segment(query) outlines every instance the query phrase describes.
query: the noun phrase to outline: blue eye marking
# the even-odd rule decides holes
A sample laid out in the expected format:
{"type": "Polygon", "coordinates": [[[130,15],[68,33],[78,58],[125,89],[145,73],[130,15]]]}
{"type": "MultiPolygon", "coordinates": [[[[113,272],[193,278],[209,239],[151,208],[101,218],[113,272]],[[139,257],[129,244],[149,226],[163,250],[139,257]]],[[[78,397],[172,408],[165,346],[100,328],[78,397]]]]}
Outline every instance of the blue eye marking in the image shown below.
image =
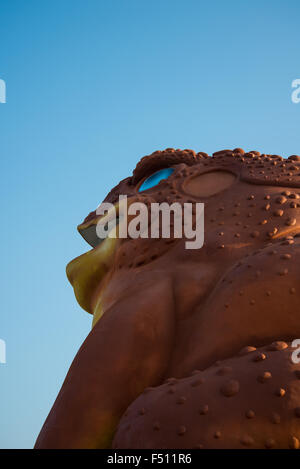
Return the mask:
{"type": "Polygon", "coordinates": [[[174,169],[175,168],[165,168],[163,169],[158,171],[154,173],[145,180],[141,185],[139,189],[139,192],[144,191],[153,187],[157,185],[161,180],[166,179],[173,173],[174,169]]]}

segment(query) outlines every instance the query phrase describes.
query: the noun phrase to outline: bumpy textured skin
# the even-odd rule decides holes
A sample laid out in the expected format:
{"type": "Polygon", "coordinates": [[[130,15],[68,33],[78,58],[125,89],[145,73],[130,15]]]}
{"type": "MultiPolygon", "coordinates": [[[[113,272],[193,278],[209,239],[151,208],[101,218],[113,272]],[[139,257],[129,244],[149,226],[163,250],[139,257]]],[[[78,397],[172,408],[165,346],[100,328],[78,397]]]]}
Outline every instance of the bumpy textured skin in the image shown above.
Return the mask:
{"type": "MultiPolygon", "coordinates": [[[[116,203],[120,194],[124,194],[136,201],[151,202],[205,202],[205,243],[200,250],[187,250],[183,239],[119,239],[112,264],[105,278],[101,280],[103,316],[95,326],[77,354],[58,397],[47,419],[36,444],[38,448],[60,447],[173,448],[300,448],[300,364],[291,363],[291,341],[300,337],[300,156],[292,155],[287,160],[277,155],[262,155],[258,152],[245,152],[240,148],[218,152],[213,155],[170,149],[144,157],[138,164],[131,177],[124,180],[108,194],[105,201],[116,203]],[[174,167],[173,175],[143,193],[138,192],[139,184],[153,172],[168,166],[174,167]],[[217,184],[214,195],[203,194],[201,180],[209,173],[211,190],[220,175],[231,173],[233,180],[226,189],[217,184]]],[[[93,223],[97,213],[91,212],[83,223],[93,223]]]]}
{"type": "Polygon", "coordinates": [[[284,342],[279,342],[266,347],[255,349],[251,347],[240,354],[209,367],[202,371],[195,371],[190,377],[179,379],[172,378],[156,388],[147,388],[144,392],[128,409],[120,424],[114,440],[114,448],[225,448],[299,448],[300,409],[299,405],[300,383],[300,376],[296,374],[297,368],[290,360],[292,349],[284,342]]]}

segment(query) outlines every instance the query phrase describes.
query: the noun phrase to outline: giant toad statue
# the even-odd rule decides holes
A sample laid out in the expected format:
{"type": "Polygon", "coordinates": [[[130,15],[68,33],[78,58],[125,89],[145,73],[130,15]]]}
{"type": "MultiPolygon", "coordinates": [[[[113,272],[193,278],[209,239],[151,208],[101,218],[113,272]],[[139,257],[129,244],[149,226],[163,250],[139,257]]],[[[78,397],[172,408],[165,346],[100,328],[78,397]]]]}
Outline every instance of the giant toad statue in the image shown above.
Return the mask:
{"type": "Polygon", "coordinates": [[[93,211],[77,229],[94,248],[73,260],[67,267],[67,274],[80,305],[94,316],[92,329],[76,356],[36,443],[36,448],[300,448],[300,365],[295,358],[294,340],[300,337],[300,157],[294,154],[288,158],[235,148],[215,153],[211,156],[189,150],[166,149],[142,158],[130,177],[123,180],[109,193],[104,201],[117,205],[119,194],[126,195],[129,201],[154,202],[205,203],[204,246],[199,249],[186,249],[184,238],[107,238],[103,240],[97,238],[96,227],[101,216],[93,211]]]}

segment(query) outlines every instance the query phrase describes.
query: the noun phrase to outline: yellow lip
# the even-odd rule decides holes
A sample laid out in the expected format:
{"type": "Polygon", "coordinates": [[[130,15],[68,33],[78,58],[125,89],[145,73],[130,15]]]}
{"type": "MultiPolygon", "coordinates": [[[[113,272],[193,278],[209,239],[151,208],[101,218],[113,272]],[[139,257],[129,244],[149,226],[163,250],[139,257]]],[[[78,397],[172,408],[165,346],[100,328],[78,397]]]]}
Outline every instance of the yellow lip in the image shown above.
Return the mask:
{"type": "Polygon", "coordinates": [[[101,301],[101,295],[103,288],[103,282],[104,278],[112,266],[118,240],[118,235],[120,227],[126,224],[126,220],[120,220],[109,232],[106,238],[103,240],[97,237],[96,229],[97,223],[104,225],[119,215],[120,207],[126,201],[122,201],[113,206],[111,210],[104,216],[100,215],[89,221],[78,226],[78,230],[85,240],[95,248],[81,255],[73,260],[67,265],[66,270],[67,276],[74,289],[75,296],[80,306],[89,313],[94,315],[93,326],[99,320],[103,313],[101,301]]]}
{"type": "Polygon", "coordinates": [[[74,289],[75,296],[80,306],[89,313],[94,314],[94,308],[97,304],[97,299],[101,289],[101,282],[112,266],[117,240],[116,238],[107,238],[93,249],[71,261],[67,266],[66,270],[67,276],[74,289]]]}

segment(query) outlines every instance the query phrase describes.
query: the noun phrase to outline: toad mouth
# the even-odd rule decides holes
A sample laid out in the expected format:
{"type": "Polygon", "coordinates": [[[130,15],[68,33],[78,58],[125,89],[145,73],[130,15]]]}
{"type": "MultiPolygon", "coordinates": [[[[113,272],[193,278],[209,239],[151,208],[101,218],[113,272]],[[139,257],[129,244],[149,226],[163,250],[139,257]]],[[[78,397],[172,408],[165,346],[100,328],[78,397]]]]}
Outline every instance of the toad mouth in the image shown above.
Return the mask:
{"type": "Polygon", "coordinates": [[[87,222],[79,225],[77,229],[81,235],[93,249],[75,258],[67,265],[66,270],[68,279],[73,287],[76,299],[81,307],[86,311],[94,315],[93,326],[103,314],[102,308],[100,307],[101,299],[101,294],[103,287],[103,281],[113,264],[114,258],[118,243],[117,235],[122,221],[119,215],[119,203],[111,207],[113,208],[104,215],[99,215],[87,222]],[[105,236],[101,238],[98,235],[97,227],[100,223],[104,228],[105,236]]]}
{"type": "Polygon", "coordinates": [[[83,309],[93,315],[97,306],[97,300],[101,292],[103,280],[106,275],[109,271],[113,263],[114,255],[116,250],[117,238],[107,238],[103,241],[100,244],[91,250],[72,260],[67,266],[66,271],[68,279],[73,287],[76,298],[79,304],[83,309]]]}
{"type": "Polygon", "coordinates": [[[79,304],[84,310],[93,315],[93,319],[92,328],[102,316],[104,312],[102,305],[102,297],[105,287],[105,280],[114,263],[115,255],[119,245],[120,245],[119,234],[127,226],[129,215],[124,216],[123,204],[128,206],[134,202],[134,197],[128,198],[121,199],[109,209],[105,215],[97,215],[87,222],[80,224],[77,228],[80,234],[93,248],[87,252],[75,258],[67,265],[66,270],[67,277],[73,288],[76,299],[79,304]],[[102,236],[99,236],[99,226],[102,227],[102,236]]]}

